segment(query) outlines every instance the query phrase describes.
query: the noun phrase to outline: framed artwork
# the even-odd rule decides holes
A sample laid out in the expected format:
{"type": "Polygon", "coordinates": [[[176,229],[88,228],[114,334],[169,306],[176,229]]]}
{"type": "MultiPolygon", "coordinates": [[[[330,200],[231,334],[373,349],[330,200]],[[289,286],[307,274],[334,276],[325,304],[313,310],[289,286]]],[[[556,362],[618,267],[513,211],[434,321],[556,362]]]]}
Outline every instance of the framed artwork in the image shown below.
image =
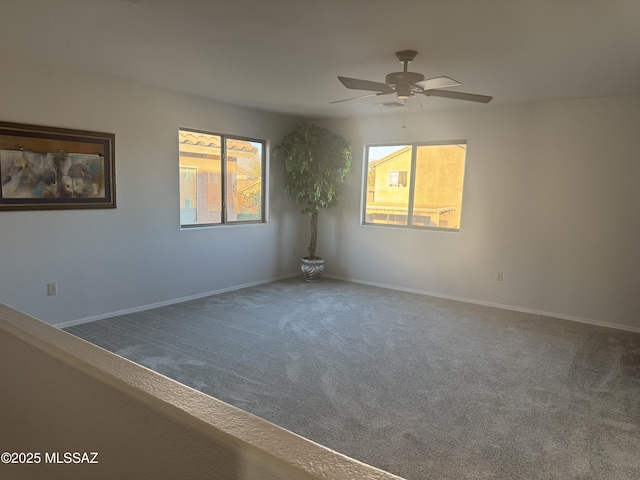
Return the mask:
{"type": "Polygon", "coordinates": [[[115,188],[114,134],[0,122],[0,210],[86,209],[91,208],[116,208],[115,188]]]}

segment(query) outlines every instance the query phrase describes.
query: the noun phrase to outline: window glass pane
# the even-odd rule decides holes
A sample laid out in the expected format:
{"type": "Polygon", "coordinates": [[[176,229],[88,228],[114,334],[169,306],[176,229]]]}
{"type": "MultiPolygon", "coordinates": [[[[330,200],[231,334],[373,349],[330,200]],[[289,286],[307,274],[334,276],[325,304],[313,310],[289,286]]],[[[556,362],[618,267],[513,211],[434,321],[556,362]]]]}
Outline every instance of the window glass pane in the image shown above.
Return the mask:
{"type": "Polygon", "coordinates": [[[263,143],[229,138],[226,141],[227,204],[227,222],[262,220],[262,181],[263,143]]]}
{"type": "Polygon", "coordinates": [[[221,223],[222,217],[221,162],[221,137],[216,135],[180,129],[179,134],[180,180],[180,219],[181,225],[221,223]]]}
{"type": "Polygon", "coordinates": [[[408,173],[405,169],[405,171],[399,171],[398,174],[398,188],[404,188],[408,187],[408,183],[407,182],[408,178],[408,173]]]}
{"type": "Polygon", "coordinates": [[[390,171],[389,174],[389,181],[388,186],[391,187],[398,187],[398,171],[390,171]]]}
{"type": "Polygon", "coordinates": [[[367,184],[365,218],[366,223],[392,224],[399,225],[407,225],[409,200],[409,189],[401,187],[408,187],[408,179],[411,173],[411,146],[403,145],[397,146],[370,146],[367,150],[367,184]]]}
{"type": "Polygon", "coordinates": [[[430,227],[460,229],[462,196],[466,150],[466,144],[454,144],[452,145],[439,145],[417,146],[416,157],[415,187],[413,201],[413,216],[412,225],[430,227]]]}

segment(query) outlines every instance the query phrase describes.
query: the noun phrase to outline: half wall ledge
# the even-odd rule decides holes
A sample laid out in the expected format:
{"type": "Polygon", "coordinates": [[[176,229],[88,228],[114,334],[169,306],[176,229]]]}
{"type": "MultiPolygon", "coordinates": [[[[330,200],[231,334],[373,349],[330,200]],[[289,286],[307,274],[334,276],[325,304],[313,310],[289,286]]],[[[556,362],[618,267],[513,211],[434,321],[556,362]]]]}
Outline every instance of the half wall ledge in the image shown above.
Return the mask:
{"type": "Polygon", "coordinates": [[[178,478],[209,478],[236,480],[312,480],[316,479],[397,480],[401,478],[340,454],[239,409],[150,370],[5,305],[0,304],[0,451],[39,453],[41,460],[36,464],[0,464],[0,478],[94,479],[133,478],[173,479],[178,478]],[[86,464],[46,461],[54,458],[63,459],[66,452],[86,453],[98,463],[86,464]]]}

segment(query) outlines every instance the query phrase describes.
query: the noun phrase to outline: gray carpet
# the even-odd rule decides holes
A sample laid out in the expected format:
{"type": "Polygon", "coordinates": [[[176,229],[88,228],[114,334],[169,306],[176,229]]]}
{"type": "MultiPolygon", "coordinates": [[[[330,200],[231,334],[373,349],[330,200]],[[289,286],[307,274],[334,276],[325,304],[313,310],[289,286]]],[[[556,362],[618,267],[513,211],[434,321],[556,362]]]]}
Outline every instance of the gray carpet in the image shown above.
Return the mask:
{"type": "Polygon", "coordinates": [[[327,279],[311,285],[295,278],[67,328],[69,332],[328,447],[408,479],[640,479],[640,334],[327,279]]]}

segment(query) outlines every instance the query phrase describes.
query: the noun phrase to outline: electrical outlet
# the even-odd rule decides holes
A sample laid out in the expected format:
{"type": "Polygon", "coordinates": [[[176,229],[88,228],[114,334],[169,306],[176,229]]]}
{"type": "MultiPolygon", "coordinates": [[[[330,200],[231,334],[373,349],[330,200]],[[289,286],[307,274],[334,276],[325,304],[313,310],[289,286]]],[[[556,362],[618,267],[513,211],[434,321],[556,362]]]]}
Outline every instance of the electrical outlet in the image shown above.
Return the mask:
{"type": "Polygon", "coordinates": [[[293,248],[293,251],[292,256],[296,257],[295,256],[297,255],[297,251],[296,248],[293,248]]]}
{"type": "Polygon", "coordinates": [[[47,286],[47,294],[48,296],[52,296],[57,295],[57,284],[55,283],[48,283],[47,286]]]}
{"type": "Polygon", "coordinates": [[[501,281],[499,282],[503,281],[503,273],[502,271],[498,271],[496,277],[496,281],[501,281]]]}

